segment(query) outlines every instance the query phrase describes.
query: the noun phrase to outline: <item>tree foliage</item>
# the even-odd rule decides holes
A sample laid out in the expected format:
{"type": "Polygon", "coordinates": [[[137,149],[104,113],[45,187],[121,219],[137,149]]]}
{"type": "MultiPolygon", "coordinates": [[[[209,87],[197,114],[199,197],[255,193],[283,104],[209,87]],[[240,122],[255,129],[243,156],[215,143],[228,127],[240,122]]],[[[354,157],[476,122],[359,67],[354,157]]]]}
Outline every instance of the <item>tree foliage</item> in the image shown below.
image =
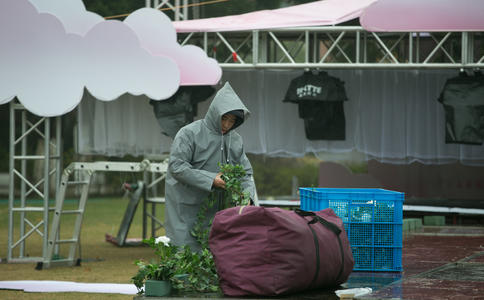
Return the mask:
{"type": "Polygon", "coordinates": [[[309,155],[303,158],[265,157],[267,156],[248,154],[254,171],[254,177],[256,184],[257,192],[259,196],[286,196],[292,194],[292,177],[297,177],[299,187],[305,187],[318,186],[319,165],[320,161],[316,158],[309,155]]]}
{"type": "Polygon", "coordinates": [[[118,0],[114,1],[110,0],[82,0],[88,11],[94,12],[104,17],[130,13],[140,8],[145,7],[145,0],[118,0]]]}

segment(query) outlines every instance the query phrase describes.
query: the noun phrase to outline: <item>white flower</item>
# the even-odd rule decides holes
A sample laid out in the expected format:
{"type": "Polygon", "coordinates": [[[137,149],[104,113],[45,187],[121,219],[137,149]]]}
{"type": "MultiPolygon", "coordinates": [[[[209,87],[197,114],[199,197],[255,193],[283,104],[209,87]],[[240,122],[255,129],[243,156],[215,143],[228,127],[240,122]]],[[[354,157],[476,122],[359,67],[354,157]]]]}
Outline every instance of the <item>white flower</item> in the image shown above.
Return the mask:
{"type": "Polygon", "coordinates": [[[157,244],[161,242],[162,243],[166,246],[169,246],[170,238],[169,238],[166,236],[161,236],[155,239],[155,244],[157,244]]]}

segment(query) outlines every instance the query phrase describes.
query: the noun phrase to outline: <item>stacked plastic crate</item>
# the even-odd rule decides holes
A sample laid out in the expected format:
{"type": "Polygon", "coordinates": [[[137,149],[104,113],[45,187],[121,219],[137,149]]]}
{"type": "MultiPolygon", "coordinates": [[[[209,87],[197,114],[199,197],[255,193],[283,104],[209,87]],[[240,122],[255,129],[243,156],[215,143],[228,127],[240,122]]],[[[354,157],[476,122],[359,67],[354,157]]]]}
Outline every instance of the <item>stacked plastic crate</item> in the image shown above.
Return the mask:
{"type": "Polygon", "coordinates": [[[300,188],[301,209],[308,211],[317,211],[330,207],[342,219],[350,242],[355,263],[354,270],[363,271],[402,271],[402,212],[404,197],[404,193],[380,189],[354,188],[341,189],[337,188],[300,188]]]}

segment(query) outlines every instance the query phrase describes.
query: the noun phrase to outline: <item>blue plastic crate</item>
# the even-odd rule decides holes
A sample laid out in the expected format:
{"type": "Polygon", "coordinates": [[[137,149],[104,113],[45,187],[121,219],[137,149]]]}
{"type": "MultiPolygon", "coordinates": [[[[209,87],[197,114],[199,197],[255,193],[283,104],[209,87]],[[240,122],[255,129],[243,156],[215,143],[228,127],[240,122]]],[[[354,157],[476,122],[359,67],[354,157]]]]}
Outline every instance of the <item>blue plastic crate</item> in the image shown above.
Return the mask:
{"type": "Polygon", "coordinates": [[[402,271],[402,247],[356,247],[352,246],[352,252],[355,264],[353,270],[358,271],[402,271]]]}
{"type": "Polygon", "coordinates": [[[318,211],[329,207],[333,209],[338,216],[345,222],[379,222],[402,223],[402,210],[404,197],[404,193],[382,189],[362,188],[299,188],[301,207],[302,210],[311,211],[318,211]]]}
{"type": "Polygon", "coordinates": [[[354,270],[369,271],[402,271],[401,261],[402,241],[403,206],[404,193],[380,189],[350,188],[346,189],[332,188],[299,188],[301,209],[308,211],[317,211],[330,207],[342,220],[352,248],[355,264],[354,270]]]}

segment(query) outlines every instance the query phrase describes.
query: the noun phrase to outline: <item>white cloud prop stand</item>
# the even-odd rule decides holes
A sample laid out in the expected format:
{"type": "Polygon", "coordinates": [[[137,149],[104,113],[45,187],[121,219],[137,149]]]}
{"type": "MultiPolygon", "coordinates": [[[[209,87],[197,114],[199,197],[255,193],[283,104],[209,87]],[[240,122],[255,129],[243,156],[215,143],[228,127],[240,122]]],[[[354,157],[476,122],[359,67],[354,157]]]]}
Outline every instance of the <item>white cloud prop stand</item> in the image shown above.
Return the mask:
{"type": "Polygon", "coordinates": [[[208,58],[200,48],[193,46],[180,46],[176,41],[176,33],[169,19],[162,13],[157,10],[147,8],[136,11],[128,22],[106,21],[101,17],[86,10],[81,0],[1,0],[0,5],[0,69],[0,104],[9,102],[16,96],[26,109],[39,116],[57,116],[69,112],[79,104],[85,87],[99,100],[111,101],[126,93],[137,95],[144,94],[155,100],[163,100],[174,94],[180,84],[215,84],[220,80],[221,70],[214,59],[208,58]]]}

